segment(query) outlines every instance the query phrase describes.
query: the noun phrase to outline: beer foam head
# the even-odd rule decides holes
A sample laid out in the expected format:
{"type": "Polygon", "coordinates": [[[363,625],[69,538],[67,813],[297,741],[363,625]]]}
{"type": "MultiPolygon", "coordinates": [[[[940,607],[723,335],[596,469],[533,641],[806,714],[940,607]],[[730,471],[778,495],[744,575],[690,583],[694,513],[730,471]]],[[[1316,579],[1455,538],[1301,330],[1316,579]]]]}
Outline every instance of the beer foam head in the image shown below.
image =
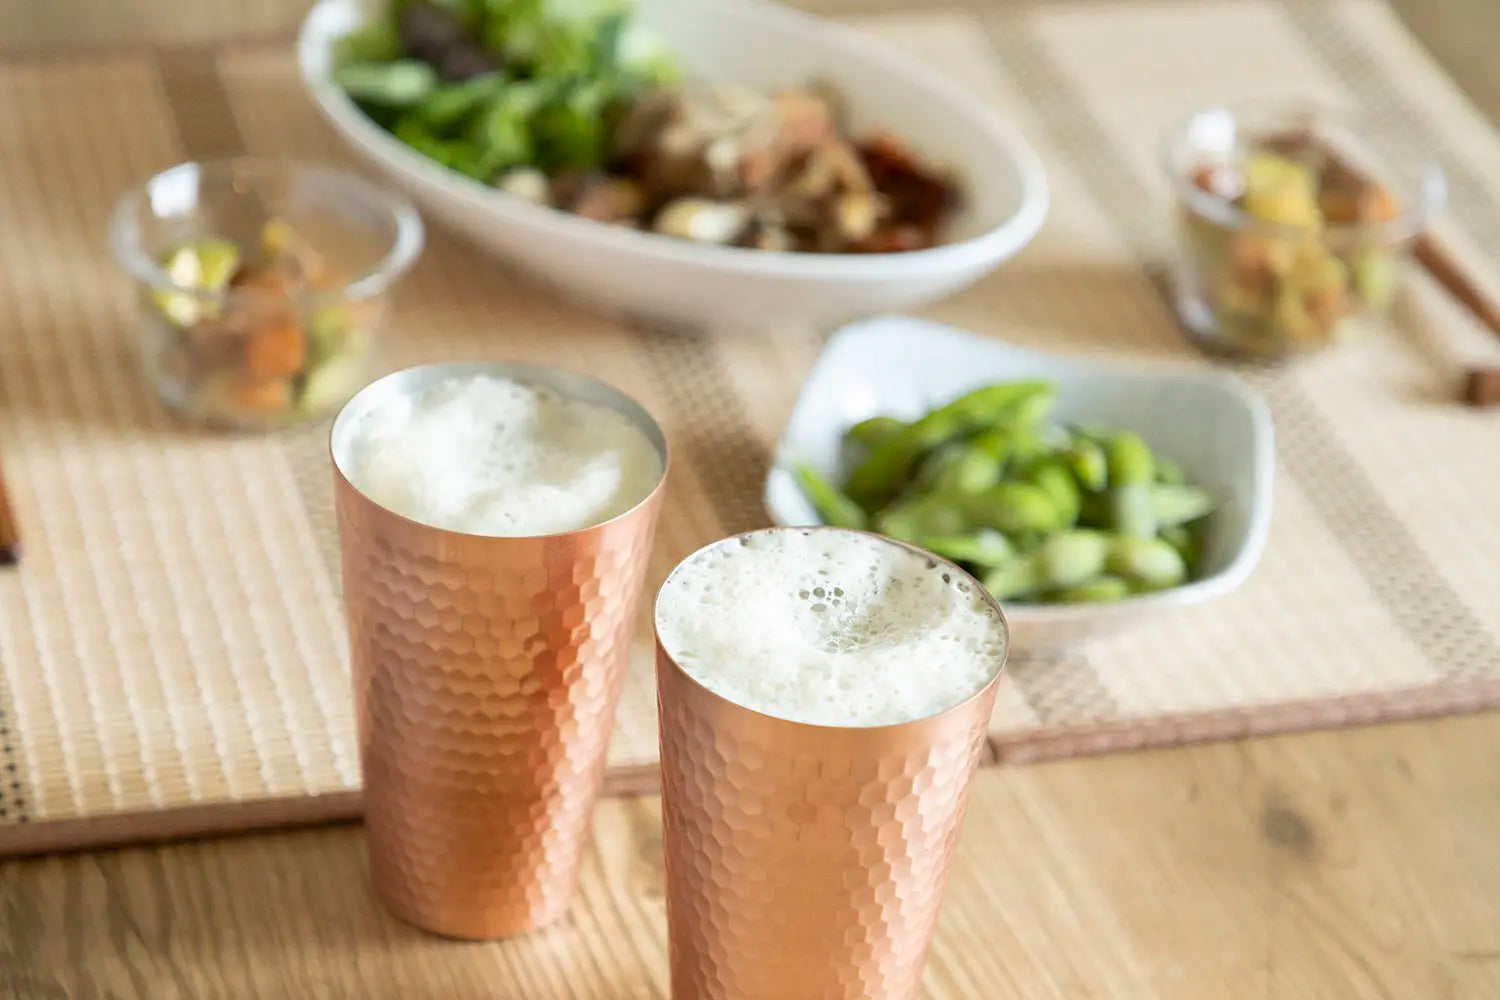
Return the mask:
{"type": "Polygon", "coordinates": [[[684,671],[708,689],[744,707],[787,720],[830,726],[857,727],[901,723],[931,716],[961,703],[982,689],[1001,667],[1006,635],[1000,614],[970,577],[916,550],[864,533],[832,530],[779,529],[727,539],[699,551],[678,566],[661,589],[656,607],[656,627],[663,646],[684,671]]]}
{"type": "Polygon", "coordinates": [[[364,415],[353,429],[351,454],[344,471],[353,485],[376,503],[413,520],[444,529],[491,536],[534,536],[575,530],[600,523],[629,510],[649,494],[661,476],[663,460],[643,430],[624,415],[608,407],[564,395],[550,388],[485,373],[451,377],[412,397],[397,397],[364,415]]]}

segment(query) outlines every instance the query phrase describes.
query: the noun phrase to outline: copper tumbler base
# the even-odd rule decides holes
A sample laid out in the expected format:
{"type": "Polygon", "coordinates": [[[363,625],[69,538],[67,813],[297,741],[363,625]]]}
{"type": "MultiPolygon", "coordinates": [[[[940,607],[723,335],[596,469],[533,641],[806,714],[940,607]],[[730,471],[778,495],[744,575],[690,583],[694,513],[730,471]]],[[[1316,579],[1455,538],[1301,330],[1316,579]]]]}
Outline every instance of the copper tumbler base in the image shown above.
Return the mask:
{"type": "MultiPolygon", "coordinates": [[[[448,531],[413,522],[374,503],[349,482],[340,463],[340,432],[349,408],[334,426],[335,484],[364,789],[366,838],[375,893],[394,914],[417,927],[457,939],[491,939],[536,929],[562,916],[576,887],[634,628],[662,492],[661,480],[637,506],[602,524],[558,535],[493,538],[448,531]]],[[[601,384],[556,370],[506,365],[433,365],[400,373],[367,388],[350,403],[355,420],[403,378],[422,384],[476,370],[547,384],[576,397],[597,398],[639,422],[667,462],[661,431],[639,407],[601,384]]]]}

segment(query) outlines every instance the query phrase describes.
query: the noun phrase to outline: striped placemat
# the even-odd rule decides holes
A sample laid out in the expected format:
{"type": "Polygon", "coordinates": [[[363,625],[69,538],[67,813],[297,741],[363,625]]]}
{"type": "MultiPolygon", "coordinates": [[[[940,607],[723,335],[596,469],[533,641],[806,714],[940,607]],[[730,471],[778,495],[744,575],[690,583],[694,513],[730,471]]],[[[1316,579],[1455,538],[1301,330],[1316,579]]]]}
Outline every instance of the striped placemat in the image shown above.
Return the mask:
{"type": "MultiPolygon", "coordinates": [[[[132,365],[134,292],[108,259],[101,233],[118,192],[176,160],[238,152],[347,160],[302,95],[286,45],[269,42],[36,50],[0,59],[0,434],[0,451],[28,548],[24,566],[0,573],[0,852],[28,851],[358,815],[357,779],[323,427],[272,437],[212,437],[178,427],[154,402],[132,365]]],[[[994,758],[1009,761],[1490,707],[1500,702],[1500,470],[1500,422],[1447,402],[1464,363],[1500,359],[1500,345],[1415,275],[1392,324],[1371,327],[1349,347],[1289,368],[1246,371],[1271,402],[1279,428],[1278,506],[1265,562],[1241,592],[1138,633],[1014,665],[993,722],[994,758]]],[[[1289,7],[1259,0],[1198,3],[1113,1],[954,7],[937,13],[865,13],[855,23],[936,63],[1012,115],[1047,160],[1055,208],[1037,243],[991,278],[929,311],[934,318],[1030,346],[1098,358],[1191,357],[1157,283],[1168,254],[1167,193],[1154,165],[1154,140],[1168,122],[1210,97],[1298,95],[1366,109],[1380,126],[1417,138],[1443,159],[1452,181],[1456,238],[1484,260],[1500,257],[1500,140],[1380,3],[1346,0],[1289,7]]],[[[638,397],[662,422],[677,456],[651,572],[656,580],[700,543],[766,522],[758,498],[770,448],[820,339],[790,330],[728,340],[634,329],[563,305],[440,231],[400,294],[381,362],[390,368],[442,358],[503,358],[575,366],[638,397]]],[[[656,744],[650,663],[641,643],[610,751],[613,792],[649,788],[656,744]]],[[[241,17],[269,16],[270,4],[237,5],[241,17]]]]}

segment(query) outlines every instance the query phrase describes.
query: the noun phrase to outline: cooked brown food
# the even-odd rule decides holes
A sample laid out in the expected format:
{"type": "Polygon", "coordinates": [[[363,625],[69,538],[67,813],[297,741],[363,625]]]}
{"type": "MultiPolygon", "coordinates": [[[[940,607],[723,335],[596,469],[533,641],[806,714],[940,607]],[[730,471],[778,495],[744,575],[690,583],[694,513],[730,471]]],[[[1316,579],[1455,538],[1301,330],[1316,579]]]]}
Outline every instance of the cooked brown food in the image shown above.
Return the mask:
{"type": "Polygon", "coordinates": [[[699,242],[774,250],[834,253],[900,252],[936,246],[960,199],[956,180],[921,163],[896,137],[880,133],[856,142],[841,124],[840,101],[826,88],[810,87],[770,94],[732,84],[659,89],[639,97],[619,125],[607,169],[589,172],[564,171],[549,177],[530,167],[511,171],[496,182],[503,190],[595,220],[637,228],[699,242]]]}

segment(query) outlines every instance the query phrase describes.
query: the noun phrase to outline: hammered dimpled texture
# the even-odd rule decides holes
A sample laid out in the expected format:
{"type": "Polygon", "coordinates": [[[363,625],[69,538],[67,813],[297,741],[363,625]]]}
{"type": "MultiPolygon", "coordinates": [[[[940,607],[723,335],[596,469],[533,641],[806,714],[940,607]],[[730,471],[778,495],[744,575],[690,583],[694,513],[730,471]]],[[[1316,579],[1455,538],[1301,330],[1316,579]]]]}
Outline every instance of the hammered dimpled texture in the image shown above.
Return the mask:
{"type": "Polygon", "coordinates": [[[658,644],[657,656],[670,962],[673,1000],[907,1000],[917,994],[973,772],[979,760],[997,682],[966,703],[932,718],[897,726],[840,729],[785,722],[743,709],[708,691],[686,676],[658,644]]]}
{"type": "Polygon", "coordinates": [[[459,938],[495,938],[530,930],[561,916],[577,883],[652,541],[661,489],[623,516],[591,529],[540,538],[482,538],[437,530],[399,518],[367,499],[335,473],[371,875],[377,895],[395,914],[424,929],[459,938]]]}

